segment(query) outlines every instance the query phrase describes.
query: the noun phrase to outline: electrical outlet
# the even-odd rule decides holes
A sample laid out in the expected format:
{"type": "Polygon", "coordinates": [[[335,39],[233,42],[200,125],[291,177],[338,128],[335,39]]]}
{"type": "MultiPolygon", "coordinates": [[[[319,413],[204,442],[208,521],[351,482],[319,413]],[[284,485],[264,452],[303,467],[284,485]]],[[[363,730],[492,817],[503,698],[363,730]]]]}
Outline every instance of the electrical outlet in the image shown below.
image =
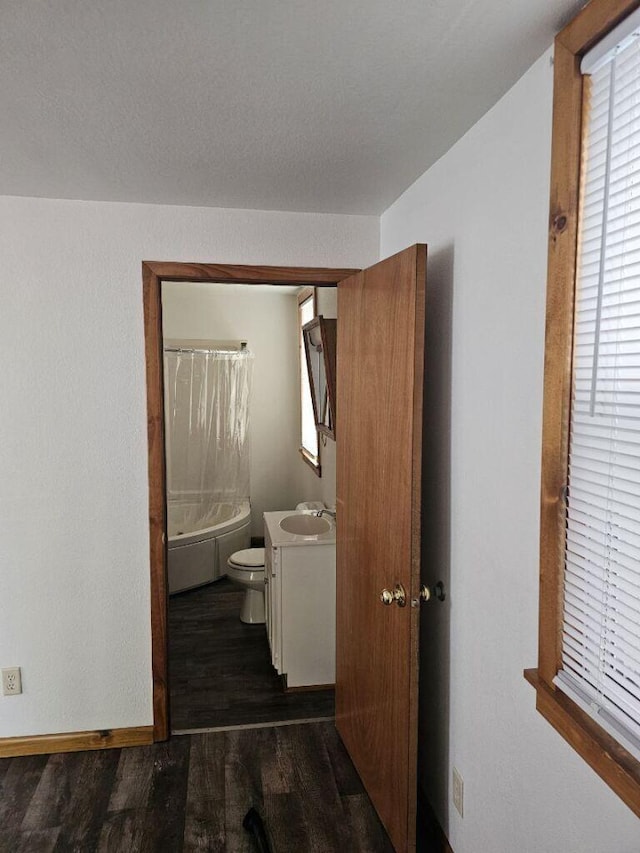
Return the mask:
{"type": "Polygon", "coordinates": [[[15,667],[11,668],[6,668],[1,670],[2,678],[2,690],[4,696],[22,694],[21,675],[21,671],[19,667],[15,667]]]}
{"type": "Polygon", "coordinates": [[[453,771],[453,803],[462,818],[463,816],[463,806],[464,784],[463,779],[458,770],[454,766],[453,771]]]}

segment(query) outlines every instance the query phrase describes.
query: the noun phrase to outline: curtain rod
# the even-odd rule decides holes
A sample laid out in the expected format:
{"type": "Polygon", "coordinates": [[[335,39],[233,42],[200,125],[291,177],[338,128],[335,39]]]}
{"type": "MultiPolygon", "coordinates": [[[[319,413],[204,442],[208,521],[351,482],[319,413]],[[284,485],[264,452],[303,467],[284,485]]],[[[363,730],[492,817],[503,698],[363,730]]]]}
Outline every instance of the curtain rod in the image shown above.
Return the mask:
{"type": "Polygon", "coordinates": [[[234,349],[227,347],[198,347],[176,346],[164,346],[162,351],[173,353],[188,353],[199,354],[226,353],[230,354],[244,352],[247,348],[247,341],[241,341],[239,349],[234,349]]]}

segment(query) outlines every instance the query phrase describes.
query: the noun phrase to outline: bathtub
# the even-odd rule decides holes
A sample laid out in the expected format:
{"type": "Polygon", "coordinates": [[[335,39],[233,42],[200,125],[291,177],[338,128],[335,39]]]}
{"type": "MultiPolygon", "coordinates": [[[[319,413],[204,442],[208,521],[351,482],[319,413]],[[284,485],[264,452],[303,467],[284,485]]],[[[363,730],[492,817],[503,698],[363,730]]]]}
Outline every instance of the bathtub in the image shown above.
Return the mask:
{"type": "Polygon", "coordinates": [[[169,500],[167,507],[168,551],[168,579],[169,595],[215,581],[226,574],[228,557],[236,551],[250,547],[250,502],[246,501],[239,505],[221,503],[213,504],[205,522],[197,525],[199,529],[190,530],[188,519],[194,503],[181,500],[169,500]]]}

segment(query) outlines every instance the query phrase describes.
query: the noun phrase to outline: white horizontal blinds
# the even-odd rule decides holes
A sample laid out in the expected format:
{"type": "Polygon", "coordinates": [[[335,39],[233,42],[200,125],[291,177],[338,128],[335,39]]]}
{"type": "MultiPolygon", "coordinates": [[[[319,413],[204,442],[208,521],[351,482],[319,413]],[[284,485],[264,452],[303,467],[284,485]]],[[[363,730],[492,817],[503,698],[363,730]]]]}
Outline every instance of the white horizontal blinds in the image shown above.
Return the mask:
{"type": "Polygon", "coordinates": [[[611,46],[592,66],[582,194],[578,283],[575,325],[564,594],[562,668],[555,682],[640,759],[640,40],[625,33],[621,44],[611,46]]]}

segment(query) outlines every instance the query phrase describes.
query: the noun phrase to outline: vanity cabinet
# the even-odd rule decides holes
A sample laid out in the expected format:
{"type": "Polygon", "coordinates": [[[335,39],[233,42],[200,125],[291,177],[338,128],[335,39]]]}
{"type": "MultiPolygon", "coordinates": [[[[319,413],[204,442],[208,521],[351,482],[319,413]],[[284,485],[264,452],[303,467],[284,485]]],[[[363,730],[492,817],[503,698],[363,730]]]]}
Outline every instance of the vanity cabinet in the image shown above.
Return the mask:
{"type": "MultiPolygon", "coordinates": [[[[267,630],[273,666],[285,679],[287,688],[335,684],[335,614],[336,592],[335,567],[335,541],[309,544],[274,542],[267,523],[265,526],[265,601],[267,630]]],[[[279,515],[283,513],[270,513],[264,515],[279,515]]]]}

